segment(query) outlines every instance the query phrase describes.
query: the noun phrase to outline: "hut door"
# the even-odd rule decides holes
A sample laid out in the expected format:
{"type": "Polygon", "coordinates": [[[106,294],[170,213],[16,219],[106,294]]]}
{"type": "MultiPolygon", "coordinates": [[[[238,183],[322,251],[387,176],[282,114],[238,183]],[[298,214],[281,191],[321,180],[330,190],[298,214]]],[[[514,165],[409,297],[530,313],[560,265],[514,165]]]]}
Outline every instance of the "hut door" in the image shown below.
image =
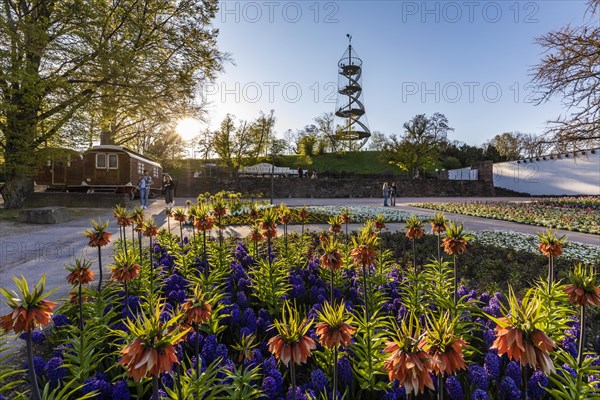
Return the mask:
{"type": "Polygon", "coordinates": [[[66,169],[65,165],[61,162],[53,162],[52,171],[52,184],[55,185],[66,185],[66,169]]]}

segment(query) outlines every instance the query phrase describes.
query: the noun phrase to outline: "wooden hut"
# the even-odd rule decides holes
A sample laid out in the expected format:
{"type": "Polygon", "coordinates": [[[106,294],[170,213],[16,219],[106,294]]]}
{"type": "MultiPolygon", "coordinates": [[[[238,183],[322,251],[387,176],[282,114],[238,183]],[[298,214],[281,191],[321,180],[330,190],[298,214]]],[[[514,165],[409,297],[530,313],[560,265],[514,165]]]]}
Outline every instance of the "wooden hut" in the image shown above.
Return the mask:
{"type": "Polygon", "coordinates": [[[36,178],[36,184],[48,186],[48,190],[56,191],[129,193],[133,199],[137,191],[137,183],[146,169],[153,182],[150,195],[154,195],[160,192],[162,179],[162,168],[160,164],[148,157],[132,151],[122,146],[110,145],[95,146],[81,154],[72,150],[65,150],[61,152],[52,152],[40,164],[36,178]]]}

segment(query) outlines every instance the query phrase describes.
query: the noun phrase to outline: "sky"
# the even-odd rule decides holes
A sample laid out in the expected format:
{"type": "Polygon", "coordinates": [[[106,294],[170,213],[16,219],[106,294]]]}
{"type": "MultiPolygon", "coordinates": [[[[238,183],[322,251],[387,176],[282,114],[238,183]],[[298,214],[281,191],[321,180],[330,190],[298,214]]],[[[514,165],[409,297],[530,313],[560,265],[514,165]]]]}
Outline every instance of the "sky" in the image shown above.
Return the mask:
{"type": "Polygon", "coordinates": [[[479,146],[497,134],[508,131],[540,134],[547,122],[565,112],[559,99],[537,106],[531,101],[536,89],[531,82],[532,68],[540,61],[543,49],[535,43],[535,38],[569,24],[580,25],[586,21],[586,2],[580,0],[558,1],[442,1],[361,0],[321,1],[222,1],[214,25],[220,32],[218,41],[219,49],[230,54],[234,63],[227,63],[216,81],[203,89],[202,95],[208,102],[208,121],[196,127],[216,129],[228,112],[243,120],[252,120],[273,109],[276,120],[275,130],[280,138],[287,129],[297,130],[312,123],[315,116],[336,110],[338,75],[337,63],[348,47],[347,33],[352,35],[352,47],[363,61],[362,85],[368,123],[372,131],[380,131],[387,135],[403,133],[402,125],[416,115],[439,112],[445,114],[454,130],[448,138],[479,146]]]}

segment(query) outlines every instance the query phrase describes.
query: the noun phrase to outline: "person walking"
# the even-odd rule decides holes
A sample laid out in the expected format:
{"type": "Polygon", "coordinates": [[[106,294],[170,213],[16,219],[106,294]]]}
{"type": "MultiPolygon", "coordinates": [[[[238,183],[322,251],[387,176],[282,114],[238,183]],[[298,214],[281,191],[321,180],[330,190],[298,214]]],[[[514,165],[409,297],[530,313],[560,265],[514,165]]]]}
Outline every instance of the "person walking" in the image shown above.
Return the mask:
{"type": "Polygon", "coordinates": [[[397,187],[395,180],[394,182],[392,182],[390,189],[390,204],[391,206],[395,206],[396,205],[397,187]]]}
{"type": "Polygon", "coordinates": [[[384,182],[382,190],[383,191],[384,203],[384,207],[387,207],[388,205],[389,189],[388,182],[384,182]]]}
{"type": "Polygon", "coordinates": [[[137,185],[140,193],[140,204],[142,209],[146,209],[148,201],[150,190],[153,183],[152,178],[148,175],[148,171],[144,169],[143,175],[139,180],[137,185]]]}
{"type": "Polygon", "coordinates": [[[175,183],[173,179],[172,179],[170,175],[166,174],[163,178],[163,191],[164,189],[166,207],[170,208],[174,206],[175,183]]]}

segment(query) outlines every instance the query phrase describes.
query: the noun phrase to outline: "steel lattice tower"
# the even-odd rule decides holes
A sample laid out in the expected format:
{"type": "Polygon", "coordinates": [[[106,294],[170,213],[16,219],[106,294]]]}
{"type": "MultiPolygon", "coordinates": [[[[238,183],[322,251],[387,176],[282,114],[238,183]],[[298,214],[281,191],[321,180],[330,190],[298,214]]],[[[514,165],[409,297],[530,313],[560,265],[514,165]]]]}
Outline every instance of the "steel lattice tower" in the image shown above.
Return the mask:
{"type": "Polygon", "coordinates": [[[352,36],[348,34],[349,44],[346,51],[338,63],[339,71],[337,105],[335,115],[339,118],[336,124],[336,129],[337,137],[344,142],[349,150],[356,150],[361,148],[368,140],[371,135],[366,118],[365,112],[364,101],[362,97],[362,86],[361,82],[362,70],[362,61],[354,50],[351,43],[352,36]]]}

